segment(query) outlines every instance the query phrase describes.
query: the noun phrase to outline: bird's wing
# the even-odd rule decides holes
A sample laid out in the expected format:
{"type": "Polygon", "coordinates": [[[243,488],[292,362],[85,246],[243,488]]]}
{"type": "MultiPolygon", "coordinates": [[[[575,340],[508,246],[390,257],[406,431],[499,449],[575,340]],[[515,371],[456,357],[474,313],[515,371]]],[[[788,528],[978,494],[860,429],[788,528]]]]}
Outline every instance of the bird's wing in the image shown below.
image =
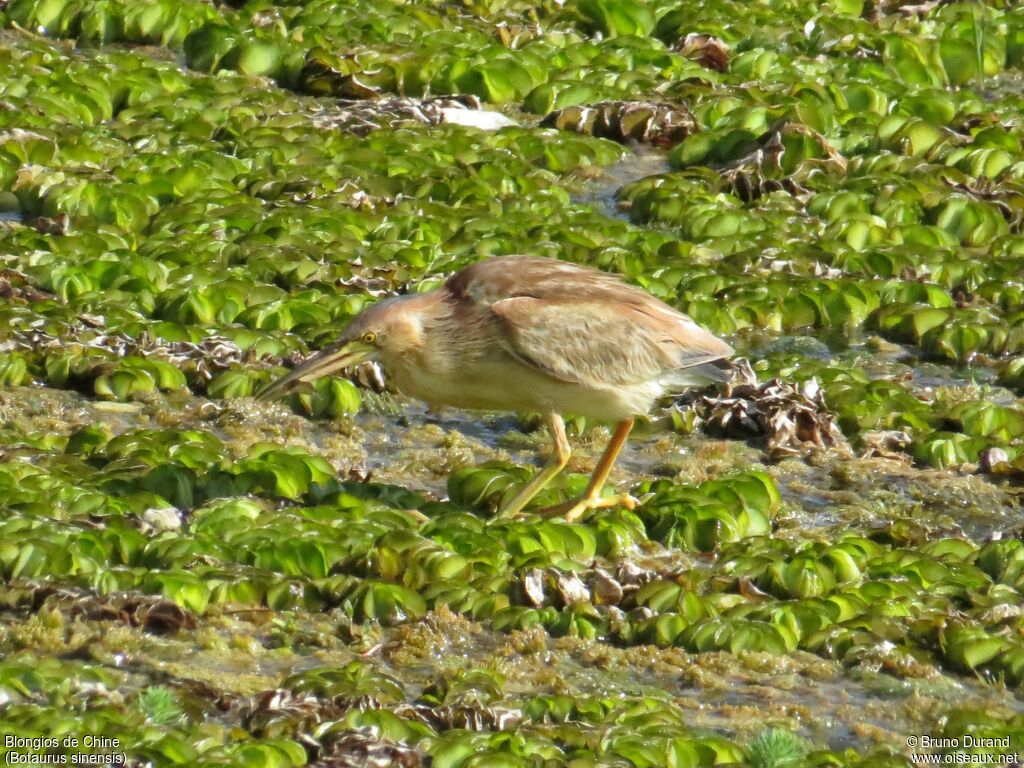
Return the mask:
{"type": "Polygon", "coordinates": [[[588,300],[562,302],[518,296],[491,304],[491,310],[504,324],[508,351],[521,360],[561,380],[591,387],[637,383],[654,379],[676,370],[694,367],[726,357],[732,349],[692,322],[681,328],[665,328],[667,318],[654,316],[635,304],[588,300]]]}
{"type": "Polygon", "coordinates": [[[446,288],[455,300],[481,308],[488,308],[506,329],[506,349],[516,357],[562,380],[593,386],[633,383],[652,379],[671,371],[693,367],[731,356],[732,348],[679,312],[640,289],[623,283],[617,275],[552,259],[526,256],[504,256],[481,261],[460,271],[447,281],[446,288]]]}

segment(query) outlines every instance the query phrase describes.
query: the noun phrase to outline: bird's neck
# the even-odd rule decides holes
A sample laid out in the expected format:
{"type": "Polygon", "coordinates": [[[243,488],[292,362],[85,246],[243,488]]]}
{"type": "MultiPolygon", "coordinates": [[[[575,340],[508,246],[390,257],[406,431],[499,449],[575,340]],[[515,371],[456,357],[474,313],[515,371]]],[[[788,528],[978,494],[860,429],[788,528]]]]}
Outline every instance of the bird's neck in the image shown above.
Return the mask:
{"type": "Polygon", "coordinates": [[[451,333],[456,321],[450,304],[436,300],[435,294],[430,293],[410,296],[404,299],[402,322],[392,328],[387,353],[381,360],[386,369],[391,369],[398,373],[403,368],[427,372],[432,371],[442,372],[455,365],[455,358],[450,339],[458,337],[451,333]]]}

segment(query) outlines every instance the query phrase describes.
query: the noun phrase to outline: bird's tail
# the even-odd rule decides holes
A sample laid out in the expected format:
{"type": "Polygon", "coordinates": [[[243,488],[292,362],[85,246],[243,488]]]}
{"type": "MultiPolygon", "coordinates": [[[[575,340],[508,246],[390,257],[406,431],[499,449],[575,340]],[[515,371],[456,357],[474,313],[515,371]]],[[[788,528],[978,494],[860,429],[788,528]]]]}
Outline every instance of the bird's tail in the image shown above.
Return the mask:
{"type": "Polygon", "coordinates": [[[731,379],[732,364],[725,358],[677,369],[670,374],[669,381],[674,386],[686,387],[703,386],[712,383],[728,383],[731,379]]]}

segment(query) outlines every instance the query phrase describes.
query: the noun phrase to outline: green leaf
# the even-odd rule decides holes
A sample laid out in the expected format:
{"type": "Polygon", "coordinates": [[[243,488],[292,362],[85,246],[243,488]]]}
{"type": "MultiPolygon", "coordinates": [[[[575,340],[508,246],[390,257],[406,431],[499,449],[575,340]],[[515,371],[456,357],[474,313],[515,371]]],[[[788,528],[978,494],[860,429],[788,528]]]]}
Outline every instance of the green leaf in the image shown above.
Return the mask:
{"type": "Polygon", "coordinates": [[[578,5],[578,10],[583,17],[593,28],[607,36],[629,35],[648,36],[653,30],[656,23],[656,17],[650,6],[642,0],[581,0],[578,5]]]}

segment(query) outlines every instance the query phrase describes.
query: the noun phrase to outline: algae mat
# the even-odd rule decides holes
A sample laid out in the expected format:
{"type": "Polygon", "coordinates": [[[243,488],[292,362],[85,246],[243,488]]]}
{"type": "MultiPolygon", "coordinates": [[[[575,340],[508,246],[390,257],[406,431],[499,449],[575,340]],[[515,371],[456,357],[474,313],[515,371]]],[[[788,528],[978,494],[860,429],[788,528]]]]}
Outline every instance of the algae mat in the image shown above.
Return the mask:
{"type": "MultiPolygon", "coordinates": [[[[651,767],[1013,764],[1024,749],[1024,547],[1019,480],[1024,468],[1024,97],[1024,12],[1011,3],[860,0],[685,3],[635,0],[407,2],[128,0],[11,0],[0,4],[0,733],[8,764],[651,767]],[[535,472],[547,439],[532,415],[431,413],[392,394],[375,368],[324,380],[278,404],[256,404],[252,391],[336,336],[354,314],[383,295],[434,288],[452,271],[489,255],[545,254],[618,272],[730,340],[753,369],[746,381],[664,402],[639,430],[613,479],[647,501],[636,510],[602,509],[571,525],[537,516],[494,522],[491,512],[535,472]]],[[[609,431],[577,420],[572,470],[530,509],[578,493],[609,431]]]]}

